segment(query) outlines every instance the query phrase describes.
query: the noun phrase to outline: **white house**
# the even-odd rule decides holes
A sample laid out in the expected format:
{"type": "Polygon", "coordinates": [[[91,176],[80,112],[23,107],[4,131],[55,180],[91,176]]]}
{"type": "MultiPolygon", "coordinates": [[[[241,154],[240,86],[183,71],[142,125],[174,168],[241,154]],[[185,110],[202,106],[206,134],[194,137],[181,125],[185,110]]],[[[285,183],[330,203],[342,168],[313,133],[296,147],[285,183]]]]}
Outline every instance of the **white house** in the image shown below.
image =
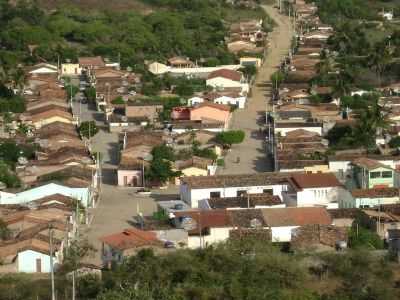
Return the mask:
{"type": "Polygon", "coordinates": [[[205,101],[204,98],[196,96],[195,97],[189,98],[187,101],[188,106],[194,106],[198,104],[203,103],[205,101]]]}
{"type": "Polygon", "coordinates": [[[281,122],[279,121],[275,123],[275,130],[274,128],[275,135],[286,136],[287,134],[288,133],[293,131],[302,129],[307,131],[316,133],[321,136],[323,128],[323,124],[319,122],[281,122]]]}
{"type": "Polygon", "coordinates": [[[253,208],[249,209],[227,210],[223,209],[205,210],[192,210],[175,212],[173,221],[178,228],[185,228],[188,232],[188,248],[194,248],[205,247],[217,243],[224,242],[231,236],[233,231],[242,230],[250,230],[254,229],[263,230],[270,233],[271,242],[291,242],[292,230],[301,226],[310,225],[332,225],[332,220],[326,209],[321,207],[308,207],[306,208],[267,208],[259,209],[253,208]]]}
{"type": "Polygon", "coordinates": [[[50,183],[45,185],[40,186],[18,193],[10,195],[11,194],[0,194],[0,204],[21,204],[28,203],[35,200],[48,196],[56,194],[60,194],[66,196],[79,200],[83,206],[87,207],[92,205],[92,196],[89,188],[73,188],[54,183],[50,183]]]}
{"type": "Polygon", "coordinates": [[[246,100],[246,96],[234,96],[224,95],[214,99],[214,103],[222,104],[226,105],[230,105],[235,106],[240,109],[245,108],[246,100]]]}
{"type": "Polygon", "coordinates": [[[352,198],[343,198],[339,199],[339,208],[370,208],[382,205],[396,204],[400,204],[400,190],[397,188],[373,188],[371,189],[356,189],[351,191],[352,198]]]}
{"type": "Polygon", "coordinates": [[[199,176],[200,177],[185,177],[181,179],[180,194],[181,199],[187,203],[193,208],[197,208],[199,200],[206,200],[212,198],[217,198],[236,197],[241,195],[245,192],[249,194],[258,194],[267,193],[278,196],[282,198],[282,192],[287,191],[288,181],[288,174],[282,173],[272,173],[247,174],[233,175],[199,176]]]}
{"type": "MultiPolygon", "coordinates": [[[[27,273],[50,273],[51,271],[50,256],[50,252],[35,248],[28,248],[19,252],[17,258],[17,271],[27,273]]],[[[57,253],[53,253],[53,266],[58,263],[58,258],[57,253]]]]}
{"type": "Polygon", "coordinates": [[[326,209],[321,207],[292,207],[290,208],[269,208],[261,210],[265,224],[265,226],[271,230],[271,236],[272,242],[290,242],[292,237],[292,231],[296,228],[307,225],[332,225],[332,220],[326,209]]]}
{"type": "Polygon", "coordinates": [[[283,201],[289,206],[305,207],[320,206],[324,206],[330,208],[338,208],[338,201],[341,195],[346,193],[338,179],[331,173],[299,173],[297,174],[293,174],[289,180],[289,187],[287,192],[283,196],[283,201]]]}
{"type": "Polygon", "coordinates": [[[58,72],[58,67],[55,65],[50,64],[46,63],[40,63],[30,68],[29,74],[36,75],[46,75],[57,74],[58,72]]]}
{"type": "Polygon", "coordinates": [[[223,90],[229,88],[240,88],[242,93],[249,93],[249,85],[244,78],[242,73],[234,70],[226,69],[220,69],[209,74],[206,81],[206,85],[212,87],[217,90],[223,90]]]}

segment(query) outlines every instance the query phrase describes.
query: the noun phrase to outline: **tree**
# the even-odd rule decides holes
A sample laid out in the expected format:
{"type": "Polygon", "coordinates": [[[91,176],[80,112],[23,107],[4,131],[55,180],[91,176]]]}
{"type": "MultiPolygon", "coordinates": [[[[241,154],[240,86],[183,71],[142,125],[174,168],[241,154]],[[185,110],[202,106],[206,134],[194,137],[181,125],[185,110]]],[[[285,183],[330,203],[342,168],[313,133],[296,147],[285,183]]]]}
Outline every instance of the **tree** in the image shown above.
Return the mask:
{"type": "Polygon", "coordinates": [[[233,144],[237,144],[242,143],[245,137],[245,133],[243,131],[239,130],[231,130],[233,131],[228,131],[222,132],[217,134],[216,139],[217,142],[222,144],[231,146],[233,144]]]}
{"type": "Polygon", "coordinates": [[[275,89],[279,88],[280,84],[284,81],[285,77],[284,73],[283,72],[278,70],[270,76],[272,77],[270,78],[273,85],[274,90],[275,89]]]}
{"type": "Polygon", "coordinates": [[[375,70],[377,77],[378,75],[379,86],[383,85],[382,84],[382,76],[387,68],[393,60],[393,52],[392,48],[387,45],[386,46],[386,42],[382,43],[379,43],[375,45],[375,47],[371,53],[368,57],[368,61],[370,66],[375,70]]]}
{"type": "Polygon", "coordinates": [[[96,99],[96,90],[95,88],[91,86],[91,87],[86,88],[84,92],[84,94],[86,97],[88,101],[88,102],[93,103],[95,103],[96,99]]]}
{"type": "Polygon", "coordinates": [[[10,238],[11,236],[11,231],[7,226],[3,219],[0,219],[0,239],[2,240],[6,240],[10,238]]]}
{"type": "Polygon", "coordinates": [[[20,187],[21,183],[21,182],[17,175],[12,172],[10,170],[8,165],[0,161],[0,182],[4,183],[5,184],[7,188],[15,188],[20,187]]]}
{"type": "Polygon", "coordinates": [[[145,175],[146,179],[151,181],[152,182],[158,182],[162,184],[166,183],[169,180],[173,178],[177,177],[181,175],[181,171],[173,171],[172,168],[171,162],[167,160],[163,159],[156,158],[156,159],[153,158],[149,167],[145,171],[145,175]]]}
{"type": "Polygon", "coordinates": [[[257,71],[257,69],[255,65],[247,65],[242,68],[241,69],[241,70],[244,74],[246,76],[249,78],[251,78],[256,75],[257,71]]]}
{"type": "Polygon", "coordinates": [[[86,138],[90,138],[97,134],[99,130],[97,126],[95,121],[86,121],[81,123],[78,129],[80,134],[84,137],[86,138]]]}
{"type": "Polygon", "coordinates": [[[66,83],[64,89],[66,90],[68,99],[69,101],[72,97],[73,99],[78,92],[79,92],[79,88],[76,86],[70,83],[67,84],[66,83]]]}
{"type": "Polygon", "coordinates": [[[173,148],[170,147],[164,144],[162,144],[162,145],[154,147],[151,153],[153,157],[153,159],[164,159],[170,161],[175,161],[175,156],[173,148]]]}
{"type": "Polygon", "coordinates": [[[392,148],[399,148],[400,146],[400,136],[395,136],[397,137],[393,137],[389,142],[389,146],[392,148]]]}

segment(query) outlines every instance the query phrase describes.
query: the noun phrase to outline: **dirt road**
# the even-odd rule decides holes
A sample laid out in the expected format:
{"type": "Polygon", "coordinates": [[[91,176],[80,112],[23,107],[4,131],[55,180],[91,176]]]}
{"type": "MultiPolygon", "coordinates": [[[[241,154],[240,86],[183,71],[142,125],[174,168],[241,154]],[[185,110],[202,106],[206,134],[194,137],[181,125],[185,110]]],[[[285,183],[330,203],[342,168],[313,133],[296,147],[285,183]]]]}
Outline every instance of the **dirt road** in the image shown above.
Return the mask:
{"type": "Polygon", "coordinates": [[[270,100],[270,76],[275,72],[283,57],[288,53],[292,37],[292,32],[288,17],[280,14],[277,9],[270,6],[263,6],[263,9],[275,20],[276,24],[275,30],[270,34],[268,39],[270,44],[264,64],[260,69],[252,89],[252,94],[245,109],[236,110],[231,121],[231,128],[245,131],[246,137],[243,143],[239,145],[235,145],[225,159],[225,168],[220,168],[217,174],[240,174],[269,171],[272,170],[272,163],[270,158],[268,158],[265,149],[264,136],[259,131],[263,128],[265,117],[265,113],[268,108],[268,103],[270,100]],[[240,163],[236,162],[239,157],[240,163]]]}

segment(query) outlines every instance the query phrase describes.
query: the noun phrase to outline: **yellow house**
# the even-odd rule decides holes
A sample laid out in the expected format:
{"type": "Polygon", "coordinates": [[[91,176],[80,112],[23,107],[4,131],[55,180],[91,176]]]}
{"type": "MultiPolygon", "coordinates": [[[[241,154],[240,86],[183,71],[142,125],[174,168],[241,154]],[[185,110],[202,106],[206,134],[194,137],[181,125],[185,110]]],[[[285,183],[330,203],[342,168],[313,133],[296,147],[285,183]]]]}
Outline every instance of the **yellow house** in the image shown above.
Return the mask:
{"type": "MultiPolygon", "coordinates": [[[[182,174],[181,177],[202,176],[214,175],[217,167],[213,164],[213,160],[195,156],[190,159],[186,160],[176,161],[174,171],[181,171],[182,174]]],[[[180,178],[175,178],[175,185],[180,185],[180,178]]]]}
{"type": "Polygon", "coordinates": [[[81,74],[82,70],[82,68],[78,65],[80,64],[69,63],[65,63],[61,65],[61,76],[77,76],[81,74]]]}

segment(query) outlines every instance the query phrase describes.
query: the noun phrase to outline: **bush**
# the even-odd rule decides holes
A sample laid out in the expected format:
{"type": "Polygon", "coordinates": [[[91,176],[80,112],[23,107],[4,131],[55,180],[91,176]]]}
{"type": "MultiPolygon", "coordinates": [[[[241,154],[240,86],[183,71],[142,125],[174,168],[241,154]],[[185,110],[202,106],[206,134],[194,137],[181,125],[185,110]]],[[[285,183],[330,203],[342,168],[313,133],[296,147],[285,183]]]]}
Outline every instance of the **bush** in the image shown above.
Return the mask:
{"type": "Polygon", "coordinates": [[[237,144],[242,143],[245,137],[245,133],[243,131],[239,130],[231,130],[233,131],[228,131],[222,132],[217,134],[216,138],[217,142],[222,144],[231,146],[233,144],[237,144]]]}
{"type": "Polygon", "coordinates": [[[125,102],[121,96],[119,96],[117,97],[111,101],[111,103],[117,105],[121,105],[125,104],[125,102]]]}
{"type": "Polygon", "coordinates": [[[82,122],[78,129],[80,134],[84,137],[89,138],[90,138],[97,134],[99,130],[95,122],[96,121],[85,121],[87,122],[82,122]]]}

